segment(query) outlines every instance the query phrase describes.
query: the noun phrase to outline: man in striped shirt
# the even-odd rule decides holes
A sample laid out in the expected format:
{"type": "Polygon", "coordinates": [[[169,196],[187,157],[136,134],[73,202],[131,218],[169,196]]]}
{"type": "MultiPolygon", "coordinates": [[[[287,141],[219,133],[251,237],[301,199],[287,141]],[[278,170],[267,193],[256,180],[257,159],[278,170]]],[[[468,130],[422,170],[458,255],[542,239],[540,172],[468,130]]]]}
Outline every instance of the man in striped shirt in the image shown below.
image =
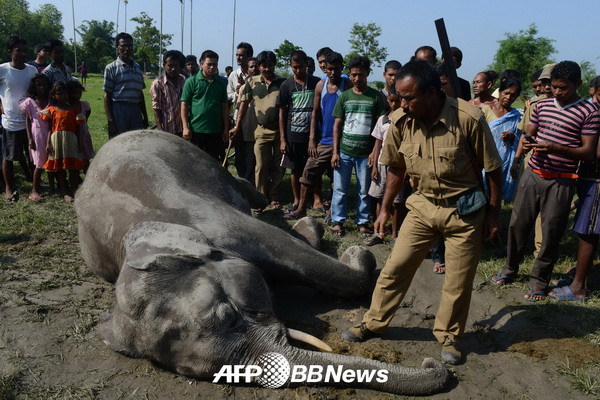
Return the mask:
{"type": "Polygon", "coordinates": [[[145,87],[142,68],[131,58],[133,54],[133,39],[131,35],[123,32],[116,36],[116,45],[119,55],[115,61],[106,66],[104,73],[104,105],[108,126],[109,139],[127,131],[148,128],[148,120],[143,91],[145,87]]]}
{"type": "Polygon", "coordinates": [[[182,136],[183,127],[181,117],[180,99],[185,81],[185,77],[178,72],[179,67],[183,68],[185,63],[185,56],[180,52],[176,50],[170,50],[165,53],[163,57],[163,65],[165,72],[156,78],[151,85],[150,91],[155,119],[158,129],[181,136],[182,136]]]}
{"type": "Polygon", "coordinates": [[[600,125],[600,116],[596,105],[591,104],[577,94],[576,90],[581,84],[581,70],[577,63],[570,61],[562,61],[555,66],[551,74],[551,82],[553,97],[542,100],[536,103],[523,147],[526,151],[533,150],[534,152],[522,177],[516,196],[510,222],[508,235],[507,262],[502,271],[492,278],[492,284],[503,285],[512,282],[516,277],[530,231],[539,212],[543,215],[542,222],[543,239],[530,276],[530,289],[524,299],[535,302],[542,299],[546,296],[553,268],[558,256],[559,243],[567,225],[571,202],[576,189],[577,168],[580,160],[588,161],[594,159],[600,125]]]}

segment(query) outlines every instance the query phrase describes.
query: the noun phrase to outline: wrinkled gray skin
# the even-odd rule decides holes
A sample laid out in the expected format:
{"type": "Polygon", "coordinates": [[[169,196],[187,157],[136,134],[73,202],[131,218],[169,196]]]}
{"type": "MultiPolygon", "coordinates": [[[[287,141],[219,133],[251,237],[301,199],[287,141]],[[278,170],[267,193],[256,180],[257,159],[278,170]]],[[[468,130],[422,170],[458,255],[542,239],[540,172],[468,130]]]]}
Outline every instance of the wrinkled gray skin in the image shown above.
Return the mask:
{"type": "Polygon", "coordinates": [[[375,261],[371,253],[360,247],[349,248],[338,261],[319,252],[304,242],[250,216],[250,208],[266,206],[266,199],[247,182],[233,177],[205,153],[176,136],[156,131],[134,131],[110,140],[97,154],[76,197],[75,205],[78,217],[81,250],[87,265],[98,275],[111,282],[116,282],[116,304],[113,314],[100,325],[101,336],[110,348],[128,356],[151,359],[169,369],[186,376],[209,379],[225,364],[252,365],[265,351],[283,354],[292,365],[343,365],[345,369],[386,369],[390,371],[388,383],[359,383],[354,386],[401,394],[417,395],[433,393],[442,389],[448,378],[448,371],[437,361],[426,359],[422,369],[411,369],[362,358],[303,350],[289,345],[285,327],[274,315],[269,289],[265,280],[308,285],[320,291],[344,297],[354,297],[365,292],[375,261]]]}

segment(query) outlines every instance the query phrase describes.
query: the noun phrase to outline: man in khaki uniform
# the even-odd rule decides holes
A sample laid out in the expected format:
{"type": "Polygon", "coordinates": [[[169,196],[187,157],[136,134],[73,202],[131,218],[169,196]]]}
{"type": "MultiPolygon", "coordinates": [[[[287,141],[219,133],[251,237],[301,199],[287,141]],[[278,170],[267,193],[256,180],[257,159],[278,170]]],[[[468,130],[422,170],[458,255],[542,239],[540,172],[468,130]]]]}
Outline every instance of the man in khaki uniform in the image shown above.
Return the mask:
{"type": "Polygon", "coordinates": [[[439,307],[433,330],[435,336],[442,345],[442,359],[455,365],[463,359],[456,343],[463,337],[470,303],[472,284],[482,249],[483,238],[492,239],[498,234],[500,227],[499,218],[501,183],[501,160],[488,126],[480,110],[463,101],[450,98],[442,92],[439,78],[433,67],[421,60],[408,62],[397,74],[396,89],[401,101],[401,108],[392,114],[392,121],[382,153],[381,162],[389,167],[387,185],[380,214],[375,224],[375,230],[383,235],[393,200],[401,185],[405,171],[409,173],[417,190],[405,201],[409,212],[401,227],[395,246],[380,275],[373,293],[371,305],[360,324],[344,332],[341,338],[352,341],[362,341],[385,332],[409,287],[417,269],[434,243],[443,235],[446,241],[446,275],[439,307]],[[489,176],[490,198],[487,205],[482,191],[480,173],[482,167],[489,176]]]}
{"type": "Polygon", "coordinates": [[[257,55],[257,59],[260,75],[251,77],[245,87],[244,92],[241,96],[236,126],[230,132],[231,137],[239,133],[251,100],[254,100],[254,107],[258,125],[254,134],[256,140],[254,150],[256,159],[255,176],[256,188],[267,197],[273,208],[277,209],[281,207],[278,196],[278,190],[284,175],[284,169],[280,166],[282,155],[280,148],[279,115],[279,108],[276,103],[280,86],[286,79],[275,76],[276,55],[270,51],[263,51],[257,55]]]}

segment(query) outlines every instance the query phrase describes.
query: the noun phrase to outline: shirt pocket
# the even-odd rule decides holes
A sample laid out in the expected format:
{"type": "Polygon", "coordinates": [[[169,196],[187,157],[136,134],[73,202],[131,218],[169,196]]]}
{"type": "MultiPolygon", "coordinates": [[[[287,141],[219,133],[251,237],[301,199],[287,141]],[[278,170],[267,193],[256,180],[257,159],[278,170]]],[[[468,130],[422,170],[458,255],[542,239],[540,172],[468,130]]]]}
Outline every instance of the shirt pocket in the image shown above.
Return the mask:
{"type": "Polygon", "coordinates": [[[420,143],[400,143],[400,152],[403,154],[406,166],[408,172],[411,177],[417,177],[421,175],[425,171],[423,171],[421,147],[420,143]]]}
{"type": "Polygon", "coordinates": [[[461,146],[451,146],[447,147],[438,147],[436,150],[436,168],[439,178],[449,178],[458,176],[464,174],[467,170],[470,163],[470,157],[461,146]]]}

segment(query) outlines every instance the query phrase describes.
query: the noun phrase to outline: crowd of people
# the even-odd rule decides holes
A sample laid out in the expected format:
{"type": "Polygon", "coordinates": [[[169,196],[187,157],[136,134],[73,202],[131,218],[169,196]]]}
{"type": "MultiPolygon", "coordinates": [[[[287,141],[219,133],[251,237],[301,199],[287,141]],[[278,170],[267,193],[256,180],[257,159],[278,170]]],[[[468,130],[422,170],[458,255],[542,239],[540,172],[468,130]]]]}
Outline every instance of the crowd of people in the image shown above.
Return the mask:
{"type": "MultiPolygon", "coordinates": [[[[572,60],[548,65],[529,76],[536,96],[526,101],[524,111],[512,107],[522,92],[521,76],[515,70],[479,72],[470,83],[462,78],[453,86],[444,63],[439,62],[434,47],[420,46],[405,65],[392,59],[384,67],[385,86],[380,92],[367,84],[372,65],[366,56],[353,57],[346,66],[342,55],[325,46],[315,54],[321,73],[315,77],[315,61],[302,50],[293,51],[287,60],[293,75],[286,79],[276,75],[277,56],[271,50],[255,54],[251,44],[242,42],[236,48],[237,69],[227,69],[227,78],[218,73],[219,54],[207,49],[197,58],[172,49],[163,55],[164,72],[153,81],[149,91],[157,128],[189,141],[223,164],[227,159],[226,148],[234,146],[236,174],[248,180],[269,199],[269,209],[282,209],[280,190],[286,168],[291,170],[292,204],[282,215],[289,221],[305,217],[309,207],[323,213],[333,235],[341,238],[348,228],[348,197],[357,195],[355,224],[366,245],[380,244],[391,234],[392,252],[378,278],[370,307],[360,324],[342,333],[345,340],[360,341],[385,333],[421,262],[431,250],[435,273],[446,275],[433,331],[442,346],[442,358],[453,365],[463,360],[458,344],[464,333],[473,282],[482,249],[482,238],[497,241],[500,229],[499,215],[502,202],[514,204],[508,232],[506,265],[490,282],[495,285],[507,285],[515,281],[531,229],[535,226],[536,256],[526,300],[539,301],[549,295],[560,300],[585,301],[586,279],[596,252],[599,235],[600,177],[598,140],[600,124],[600,76],[590,82],[590,100],[576,94],[582,84],[580,67],[572,60]],[[576,207],[575,229],[581,239],[574,279],[552,287],[551,275],[558,256],[558,245],[567,227],[569,212],[576,207]],[[332,183],[331,200],[323,195],[323,175],[328,174],[332,183]],[[571,204],[576,191],[579,202],[571,204]]],[[[84,85],[71,77],[61,41],[53,40],[35,49],[36,59],[26,63],[27,44],[21,37],[11,35],[5,43],[12,60],[0,66],[0,97],[2,101],[2,163],[6,202],[18,202],[13,162],[33,163],[31,201],[43,201],[40,185],[41,174],[46,169],[51,190],[57,185],[60,196],[71,202],[84,171],[94,155],[86,123],[91,111],[88,103],[80,100],[84,85]]],[[[128,33],[119,33],[114,43],[119,56],[104,71],[104,107],[110,139],[126,131],[148,128],[142,68],[132,59],[134,41],[128,33]]],[[[453,67],[459,70],[464,55],[455,47],[451,49],[453,67]]],[[[88,70],[84,63],[78,69],[84,80],[88,70]]]]}

